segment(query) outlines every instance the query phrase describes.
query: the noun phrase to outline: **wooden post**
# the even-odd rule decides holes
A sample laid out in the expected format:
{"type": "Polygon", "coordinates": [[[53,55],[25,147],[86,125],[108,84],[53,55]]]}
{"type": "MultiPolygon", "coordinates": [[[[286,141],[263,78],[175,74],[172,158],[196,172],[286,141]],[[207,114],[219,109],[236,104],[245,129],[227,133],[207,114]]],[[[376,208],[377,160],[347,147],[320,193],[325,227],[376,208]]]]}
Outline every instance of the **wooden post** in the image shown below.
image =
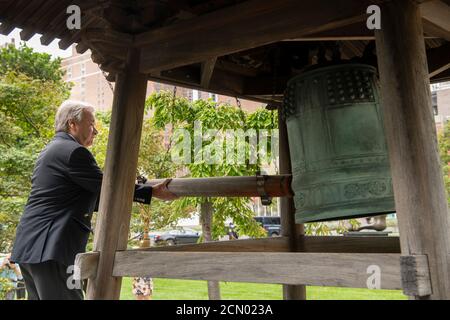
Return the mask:
{"type": "Polygon", "coordinates": [[[147,75],[139,73],[139,52],[131,48],[128,54],[125,72],[117,74],[116,85],[114,93],[113,105],[104,175],[102,186],[99,213],[95,231],[94,250],[100,252],[100,255],[96,277],[88,283],[87,299],[119,299],[121,284],[121,278],[112,276],[113,267],[116,250],[125,250],[127,246],[130,218],[136,173],[138,155],[142,126],[147,83],[147,75]]]}
{"type": "Polygon", "coordinates": [[[403,255],[427,255],[432,285],[432,294],[425,297],[416,296],[413,298],[450,299],[449,242],[449,223],[448,209],[438,151],[434,120],[432,111],[427,64],[420,10],[413,0],[397,0],[385,3],[381,9],[381,30],[376,30],[376,44],[381,83],[382,105],[386,137],[388,146],[400,235],[401,251],[403,255]]]}
{"type": "MultiPolygon", "coordinates": [[[[202,227],[203,243],[207,243],[212,241],[212,225],[214,210],[213,205],[211,201],[207,200],[201,204],[200,213],[200,220],[202,227]]],[[[219,281],[207,281],[208,294],[209,300],[221,300],[220,285],[219,281]]]]}
{"type": "MultiPolygon", "coordinates": [[[[290,251],[303,251],[303,241],[302,237],[304,234],[304,229],[303,224],[295,224],[295,209],[294,202],[292,197],[280,197],[281,235],[289,238],[289,247],[290,251]]],[[[279,170],[280,174],[292,174],[292,170],[288,140],[287,130],[285,121],[282,119],[280,111],[278,112],[279,134],[279,170]]],[[[286,300],[306,300],[306,287],[303,285],[283,285],[283,298],[286,300]]]]}

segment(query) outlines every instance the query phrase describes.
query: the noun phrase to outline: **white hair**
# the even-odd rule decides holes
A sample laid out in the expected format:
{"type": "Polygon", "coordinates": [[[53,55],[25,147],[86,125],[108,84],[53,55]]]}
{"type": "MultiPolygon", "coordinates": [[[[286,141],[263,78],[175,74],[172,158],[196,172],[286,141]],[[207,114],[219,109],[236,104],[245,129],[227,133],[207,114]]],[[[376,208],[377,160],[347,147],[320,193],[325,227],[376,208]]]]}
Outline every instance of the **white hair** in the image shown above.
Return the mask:
{"type": "Polygon", "coordinates": [[[92,112],[96,111],[92,105],[81,101],[65,100],[58,109],[56,114],[55,121],[55,132],[69,132],[69,121],[73,120],[79,123],[82,119],[83,110],[87,110],[92,112]]]}

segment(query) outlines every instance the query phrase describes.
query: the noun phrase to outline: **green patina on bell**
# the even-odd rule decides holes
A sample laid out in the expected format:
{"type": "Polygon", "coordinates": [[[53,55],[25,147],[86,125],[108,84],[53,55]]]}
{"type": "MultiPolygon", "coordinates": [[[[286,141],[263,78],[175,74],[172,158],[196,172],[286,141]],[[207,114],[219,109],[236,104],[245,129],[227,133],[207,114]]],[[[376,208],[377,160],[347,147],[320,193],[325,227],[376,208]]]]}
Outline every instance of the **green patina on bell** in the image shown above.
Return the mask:
{"type": "Polygon", "coordinates": [[[296,210],[296,223],[331,220],[337,220],[395,212],[394,198],[380,105],[376,71],[372,66],[360,64],[342,64],[318,68],[305,72],[289,81],[283,104],[282,115],[287,125],[293,176],[292,188],[295,194],[294,198],[296,210]]]}

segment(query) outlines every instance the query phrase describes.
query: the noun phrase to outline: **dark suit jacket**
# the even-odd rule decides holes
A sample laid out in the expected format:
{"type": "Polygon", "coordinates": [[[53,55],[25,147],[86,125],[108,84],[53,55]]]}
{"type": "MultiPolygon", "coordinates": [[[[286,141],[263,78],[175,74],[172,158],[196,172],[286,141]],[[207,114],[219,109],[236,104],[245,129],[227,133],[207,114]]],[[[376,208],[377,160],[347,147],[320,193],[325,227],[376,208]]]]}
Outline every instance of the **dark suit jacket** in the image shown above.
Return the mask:
{"type": "MultiPolygon", "coordinates": [[[[38,263],[50,260],[55,260],[67,266],[73,265],[76,254],[84,252],[91,229],[91,217],[97,206],[100,193],[103,175],[90,151],[81,145],[70,135],[60,131],[40,154],[37,160],[32,177],[32,186],[30,195],[16,232],[16,237],[12,253],[11,260],[18,263],[38,263]]],[[[150,204],[151,199],[151,186],[135,185],[134,201],[150,204]]]]}

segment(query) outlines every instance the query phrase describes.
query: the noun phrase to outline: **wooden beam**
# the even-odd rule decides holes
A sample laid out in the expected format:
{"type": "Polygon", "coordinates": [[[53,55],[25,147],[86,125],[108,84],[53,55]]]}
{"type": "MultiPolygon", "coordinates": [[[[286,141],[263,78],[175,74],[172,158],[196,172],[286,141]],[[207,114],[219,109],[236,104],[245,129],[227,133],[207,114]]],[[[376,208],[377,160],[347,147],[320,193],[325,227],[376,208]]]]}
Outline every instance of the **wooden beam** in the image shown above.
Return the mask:
{"type": "Polygon", "coordinates": [[[205,243],[189,244],[184,244],[169,246],[158,246],[142,249],[138,249],[136,250],[153,251],[176,252],[255,252],[289,252],[288,241],[288,237],[270,237],[272,238],[250,239],[239,239],[231,241],[213,241],[205,243]]]}
{"type": "Polygon", "coordinates": [[[121,61],[118,60],[108,56],[105,57],[106,62],[103,63],[99,65],[100,69],[101,69],[106,72],[121,73],[125,68],[125,62],[121,61]]]}
{"type": "Polygon", "coordinates": [[[86,52],[86,51],[90,49],[89,48],[87,44],[82,42],[79,43],[75,46],[77,53],[82,54],[86,52]]]}
{"type": "Polygon", "coordinates": [[[29,19],[35,14],[36,14],[37,9],[43,5],[40,1],[31,1],[28,3],[23,7],[18,15],[14,17],[14,23],[15,27],[19,27],[29,23],[29,19]]]}
{"type": "Polygon", "coordinates": [[[88,282],[87,299],[118,299],[120,295],[121,277],[114,277],[112,273],[115,251],[126,249],[127,245],[137,163],[144,112],[144,108],[147,85],[147,76],[138,72],[140,53],[136,50],[130,50],[127,60],[127,64],[123,73],[118,74],[114,94],[112,113],[105,167],[94,240],[94,250],[100,253],[96,276],[88,282]]]}
{"type": "Polygon", "coordinates": [[[207,89],[209,86],[210,82],[214,69],[217,59],[216,57],[213,58],[206,61],[202,62],[201,67],[201,79],[200,83],[201,87],[207,89]]]}
{"type": "Polygon", "coordinates": [[[430,35],[435,37],[444,39],[448,41],[450,41],[450,36],[448,32],[439,27],[435,25],[431,22],[427,20],[423,19],[423,24],[424,34],[426,35],[430,35]]]}
{"type": "MultiPolygon", "coordinates": [[[[291,183],[292,176],[287,174],[285,175],[270,175],[258,177],[256,176],[239,176],[219,177],[197,178],[174,178],[168,185],[168,189],[175,194],[179,196],[188,197],[254,197],[260,196],[258,189],[258,181],[263,182],[263,187],[268,196],[275,197],[287,197],[292,196],[291,183]]],[[[146,182],[149,185],[154,185],[165,180],[163,179],[153,179],[146,182]]]]}
{"type": "Polygon", "coordinates": [[[410,0],[398,0],[388,2],[381,7],[382,29],[375,32],[378,61],[381,84],[382,109],[392,177],[401,244],[402,255],[427,255],[429,264],[433,293],[427,298],[436,299],[450,299],[450,261],[448,255],[450,247],[448,207],[436,137],[436,132],[431,104],[430,87],[420,11],[417,4],[410,0]]]}
{"type": "MultiPolygon", "coordinates": [[[[300,236],[303,238],[298,240],[301,245],[302,252],[319,253],[368,253],[372,254],[377,253],[400,253],[400,242],[398,237],[354,237],[332,236],[300,236]]],[[[272,237],[274,238],[250,239],[241,239],[230,241],[215,241],[207,243],[191,244],[186,244],[171,246],[159,246],[136,250],[140,251],[159,252],[290,252],[289,241],[291,240],[287,237],[272,237]]],[[[77,254],[75,265],[79,267],[82,279],[92,278],[96,276],[98,260],[100,254],[96,252],[77,254]]]]}
{"type": "Polygon", "coordinates": [[[0,27],[0,34],[7,35],[14,30],[14,29],[17,25],[15,24],[15,20],[18,15],[20,15],[23,4],[24,6],[24,1],[17,0],[19,1],[10,1],[4,10],[8,13],[8,18],[4,17],[0,19],[1,24],[0,27]]]}
{"type": "Polygon", "coordinates": [[[354,237],[332,236],[304,236],[304,242],[302,250],[306,252],[353,253],[400,253],[400,242],[398,237],[354,237]]]}
{"type": "Polygon", "coordinates": [[[227,61],[222,59],[218,59],[215,66],[217,70],[218,69],[229,72],[249,77],[254,77],[258,76],[258,70],[255,68],[238,65],[232,62],[227,61]]]}
{"type": "Polygon", "coordinates": [[[420,5],[420,9],[422,16],[425,21],[424,27],[427,33],[433,35],[438,36],[450,41],[450,6],[442,1],[436,0],[434,1],[429,1],[425,2],[420,5]]]}
{"type": "Polygon", "coordinates": [[[448,42],[439,47],[427,50],[427,59],[428,63],[429,77],[431,78],[437,75],[450,68],[450,42],[448,42]]]}
{"type": "Polygon", "coordinates": [[[133,36],[129,34],[120,32],[107,28],[92,28],[84,30],[83,34],[89,41],[94,42],[103,42],[111,44],[116,46],[129,47],[133,45],[133,36]]]}
{"type": "Polygon", "coordinates": [[[270,283],[294,285],[334,286],[343,287],[366,288],[371,272],[370,267],[377,266],[381,272],[380,289],[401,289],[400,254],[364,254],[320,253],[256,253],[248,252],[242,253],[220,252],[170,252],[121,251],[116,253],[113,275],[118,277],[129,276],[151,276],[157,278],[165,278],[241,282],[270,283]]]}
{"type": "MultiPolygon", "coordinates": [[[[280,202],[279,206],[281,222],[281,235],[288,238],[288,243],[289,251],[293,252],[300,251],[304,251],[304,224],[296,224],[295,217],[295,207],[293,198],[284,197],[279,200],[280,202]]],[[[292,175],[292,167],[290,157],[290,151],[288,141],[288,134],[286,124],[281,114],[280,109],[278,109],[279,144],[279,172],[282,174],[288,174],[292,175]]],[[[301,284],[299,285],[283,285],[283,298],[286,300],[306,300],[306,289],[305,285],[301,284]]]]}
{"type": "Polygon", "coordinates": [[[63,50],[67,49],[68,47],[76,41],[80,41],[79,40],[85,28],[87,28],[96,21],[97,21],[97,18],[93,16],[87,16],[85,15],[81,17],[83,18],[83,19],[81,23],[82,28],[79,30],[67,30],[67,35],[61,38],[61,39],[58,43],[59,48],[63,50]]]}
{"type": "Polygon", "coordinates": [[[89,253],[77,254],[75,261],[75,264],[77,272],[74,273],[75,280],[79,280],[92,279],[96,277],[97,273],[98,264],[100,253],[98,252],[87,252],[89,253]]]}
{"type": "MultiPolygon", "coordinates": [[[[211,91],[226,91],[232,96],[242,94],[243,86],[243,77],[225,72],[221,70],[215,70],[210,79],[209,88],[204,90],[211,91]]],[[[191,86],[194,88],[198,88],[203,89],[200,84],[201,82],[201,70],[197,66],[193,65],[191,66],[185,66],[173,69],[161,71],[158,77],[172,81],[175,83],[182,83],[187,87],[191,86]]],[[[157,71],[151,74],[154,76],[159,71],[157,71]]]]}
{"type": "Polygon", "coordinates": [[[157,75],[158,72],[153,73],[148,75],[148,80],[152,81],[191,89],[208,91],[209,92],[224,95],[250,100],[263,103],[270,103],[272,102],[270,98],[251,96],[244,95],[239,87],[243,88],[242,87],[242,79],[239,80],[239,77],[232,77],[228,74],[223,77],[217,75],[217,69],[213,75],[213,80],[211,81],[209,89],[203,89],[198,83],[190,82],[183,81],[180,77],[170,77],[165,73],[157,75]],[[220,79],[224,79],[224,78],[229,80],[222,82],[222,86],[220,85],[221,83],[220,79]],[[237,83],[230,80],[233,78],[239,81],[237,83]],[[235,87],[240,90],[233,89],[235,87]]]}
{"type": "MultiPolygon", "coordinates": [[[[301,236],[296,240],[300,252],[323,253],[327,252],[331,253],[400,253],[400,243],[398,237],[354,237],[332,236],[301,236]]],[[[290,252],[289,242],[289,238],[285,236],[278,237],[257,239],[240,239],[232,241],[218,241],[207,243],[167,246],[153,247],[143,250],[154,251],[164,251],[171,252],[175,251],[198,252],[290,252]]]]}
{"type": "Polygon", "coordinates": [[[322,41],[357,40],[367,40],[374,39],[374,34],[373,30],[369,30],[366,25],[366,21],[362,21],[362,22],[349,25],[341,28],[337,28],[305,36],[300,38],[290,39],[285,41],[322,41]]]}
{"type": "Polygon", "coordinates": [[[86,41],[87,45],[88,44],[92,51],[95,51],[104,56],[109,56],[116,60],[125,61],[127,56],[128,48],[129,47],[116,46],[112,44],[104,42],[92,41],[86,41]]]}
{"type": "Polygon", "coordinates": [[[152,75],[156,76],[159,72],[159,77],[172,80],[178,81],[182,83],[194,85],[200,87],[201,78],[200,69],[194,66],[185,66],[183,67],[177,68],[169,70],[159,71],[152,72],[152,75]]]}
{"type": "Polygon", "coordinates": [[[291,77],[281,75],[277,77],[275,84],[273,76],[267,76],[265,77],[261,76],[253,78],[244,78],[244,82],[243,93],[246,95],[274,95],[283,94],[287,86],[287,82],[291,77]]]}
{"type": "MultiPolygon", "coordinates": [[[[211,78],[209,86],[207,89],[200,86],[201,77],[199,68],[195,66],[186,66],[160,72],[156,72],[149,75],[149,80],[161,83],[165,83],[182,87],[206,91],[214,93],[256,101],[257,102],[278,104],[272,100],[273,96],[273,78],[252,78],[238,75],[238,72],[231,71],[227,73],[224,68],[219,67],[221,63],[218,60],[217,65],[211,78]],[[263,93],[267,93],[266,97],[263,93]]],[[[276,88],[277,91],[282,90],[282,82],[288,80],[284,77],[279,77],[276,88]]]]}
{"type": "MultiPolygon", "coordinates": [[[[366,21],[362,21],[364,22],[352,25],[337,29],[329,30],[315,34],[305,36],[301,38],[289,39],[283,41],[344,41],[367,40],[375,40],[374,30],[369,30],[366,26],[366,21]]],[[[425,35],[425,39],[433,39],[441,37],[437,35],[430,35],[434,33],[431,29],[424,27],[425,35]]],[[[424,19],[424,23],[427,23],[428,21],[424,19]]]]}
{"type": "Polygon", "coordinates": [[[23,41],[28,41],[36,33],[40,31],[42,32],[44,26],[41,26],[42,22],[47,21],[50,17],[54,17],[61,10],[59,6],[55,6],[53,1],[45,1],[32,15],[27,21],[26,26],[23,27],[21,33],[20,31],[20,36],[23,41]]]}
{"type": "Polygon", "coordinates": [[[105,63],[106,63],[106,58],[101,54],[95,51],[91,51],[91,60],[95,63],[99,65],[105,63]]]}
{"type": "Polygon", "coordinates": [[[243,3],[201,16],[171,25],[137,35],[135,39],[135,46],[143,46],[142,56],[141,71],[149,73],[155,70],[165,70],[179,66],[204,61],[216,57],[268,44],[286,39],[300,37],[319,32],[341,27],[367,19],[366,6],[380,2],[375,0],[360,0],[356,1],[340,0],[318,0],[307,3],[295,0],[251,0],[243,3]]]}
{"type": "Polygon", "coordinates": [[[404,293],[409,296],[417,296],[422,297],[431,295],[432,291],[429,271],[428,264],[428,259],[426,255],[413,255],[409,256],[402,256],[400,261],[401,267],[401,271],[402,285],[404,293]]]}
{"type": "Polygon", "coordinates": [[[79,6],[82,12],[88,11],[96,9],[108,7],[110,1],[108,0],[71,0],[71,4],[75,4],[75,5],[79,6]]]}
{"type": "Polygon", "coordinates": [[[117,74],[113,72],[109,72],[106,76],[105,79],[110,82],[115,82],[116,80],[117,74]]]}
{"type": "Polygon", "coordinates": [[[436,75],[430,79],[430,82],[433,83],[448,81],[450,81],[450,69],[448,69],[436,75]]]}
{"type": "Polygon", "coordinates": [[[13,24],[3,21],[0,26],[0,34],[7,35],[8,35],[14,30],[15,26],[13,24]]]}
{"type": "MultiPolygon", "coordinates": [[[[270,95],[274,93],[277,95],[283,93],[286,88],[289,77],[283,76],[278,76],[277,81],[274,88],[273,77],[264,77],[260,76],[258,77],[243,77],[243,87],[242,91],[244,95],[270,95]]],[[[427,59],[431,77],[446,70],[450,62],[450,46],[448,42],[439,47],[427,50],[427,59]]]]}
{"type": "Polygon", "coordinates": [[[45,32],[40,38],[40,43],[43,45],[49,45],[51,42],[55,40],[61,30],[66,29],[67,29],[66,23],[67,15],[65,10],[61,10],[51,21],[45,28],[45,32]]]}

